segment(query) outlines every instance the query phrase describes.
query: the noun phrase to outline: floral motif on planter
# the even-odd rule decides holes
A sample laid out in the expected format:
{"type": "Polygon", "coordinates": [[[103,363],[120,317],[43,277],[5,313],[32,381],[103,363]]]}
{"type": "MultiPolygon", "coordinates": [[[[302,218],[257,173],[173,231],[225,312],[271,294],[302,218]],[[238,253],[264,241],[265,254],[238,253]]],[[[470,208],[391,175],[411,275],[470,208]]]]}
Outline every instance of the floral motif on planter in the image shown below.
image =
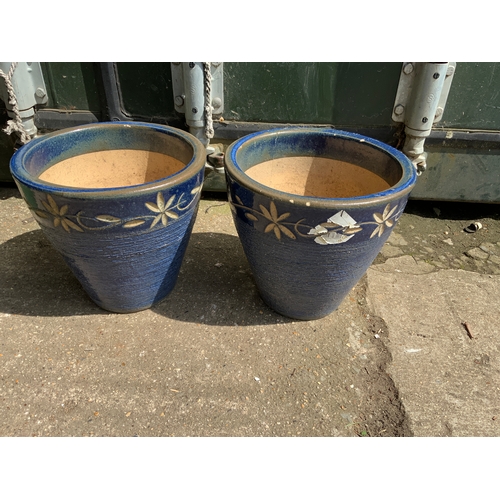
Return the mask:
{"type": "Polygon", "coordinates": [[[145,203],[146,208],[151,211],[154,215],[146,214],[138,217],[130,218],[120,218],[114,215],[110,215],[104,214],[93,217],[92,220],[102,222],[106,224],[106,226],[90,227],[83,222],[84,219],[89,219],[81,210],[74,215],[68,214],[69,207],[66,203],[60,209],[50,193],[46,195],[46,200],[40,200],[45,210],[39,208],[29,207],[32,212],[44,222],[51,219],[54,228],[61,226],[65,231],[70,232],[72,229],[79,232],[100,230],[120,225],[125,228],[132,228],[140,226],[152,219],[150,230],[160,222],[163,227],[167,226],[169,219],[173,220],[178,219],[180,215],[174,211],[182,212],[188,210],[198,198],[202,188],[202,183],[191,190],[192,199],[185,204],[184,201],[184,193],[181,193],[175,204],[176,195],[171,195],[166,203],[162,192],[158,192],[156,196],[156,203],[150,202],[145,203]],[[73,218],[76,222],[70,219],[73,218]]]}
{"type": "Polygon", "coordinates": [[[369,238],[382,236],[386,228],[392,228],[403,212],[403,207],[398,211],[398,204],[392,207],[389,202],[382,213],[377,212],[372,215],[373,221],[356,222],[345,210],[338,211],[324,222],[313,227],[304,223],[305,217],[295,222],[287,221],[290,215],[289,211],[279,215],[275,203],[271,201],[268,209],[261,204],[259,205],[260,211],[245,206],[239,197],[235,196],[237,203],[231,201],[232,205],[243,209],[246,219],[256,222],[260,219],[254,214],[264,217],[270,223],[264,228],[265,233],[273,231],[277,239],[281,240],[282,233],[291,239],[296,239],[295,234],[302,237],[309,238],[314,237],[314,242],[321,245],[338,244],[344,243],[363,230],[362,226],[369,225],[376,226],[369,238]],[[300,232],[299,228],[309,229],[307,234],[300,232]]]}

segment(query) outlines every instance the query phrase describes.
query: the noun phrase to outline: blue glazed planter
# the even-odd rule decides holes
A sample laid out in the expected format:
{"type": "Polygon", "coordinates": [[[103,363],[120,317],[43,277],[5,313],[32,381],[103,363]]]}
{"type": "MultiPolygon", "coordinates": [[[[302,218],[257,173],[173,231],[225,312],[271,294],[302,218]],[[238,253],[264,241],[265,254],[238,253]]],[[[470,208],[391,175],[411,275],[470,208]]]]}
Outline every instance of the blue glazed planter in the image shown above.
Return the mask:
{"type": "Polygon", "coordinates": [[[49,134],[33,140],[18,150],[11,159],[11,172],[24,199],[49,241],[62,256],[92,300],[102,308],[115,312],[132,312],[148,308],[168,295],[174,287],[193,226],[201,193],[206,153],[200,141],[188,133],[166,126],[134,122],[114,122],[88,125],[49,134]],[[124,149],[166,155],[179,161],[180,169],[162,178],[134,185],[102,188],[78,188],[41,180],[40,176],[51,167],[65,160],[73,160],[83,154],[124,149]]]}
{"type": "MultiPolygon", "coordinates": [[[[403,211],[416,180],[413,164],[404,154],[381,142],[355,134],[329,129],[294,127],[254,133],[233,143],[226,153],[226,175],[229,199],[236,228],[262,298],[272,309],[285,316],[305,320],[321,318],[334,311],[367,270],[381,249],[403,211]],[[334,160],[353,164],[347,167],[358,171],[356,181],[351,182],[363,184],[363,176],[372,178],[374,173],[385,188],[372,193],[346,197],[330,197],[295,194],[271,187],[248,176],[249,169],[267,161],[294,157],[334,160]]],[[[336,187],[335,169],[329,174],[312,169],[309,175],[324,175],[324,183],[336,187]]],[[[282,178],[286,180],[288,166],[282,168],[282,178]]]]}

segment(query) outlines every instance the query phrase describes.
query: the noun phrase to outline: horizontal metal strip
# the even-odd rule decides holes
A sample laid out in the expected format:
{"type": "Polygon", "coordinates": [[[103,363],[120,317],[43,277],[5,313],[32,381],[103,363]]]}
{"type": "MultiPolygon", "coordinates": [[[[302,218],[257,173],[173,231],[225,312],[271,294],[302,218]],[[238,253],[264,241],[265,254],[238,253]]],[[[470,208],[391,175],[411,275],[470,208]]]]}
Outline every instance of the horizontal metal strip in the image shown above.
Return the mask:
{"type": "MultiPolygon", "coordinates": [[[[434,129],[426,141],[427,146],[458,147],[464,147],[482,149],[500,149],[500,131],[479,131],[434,129]]],[[[102,121],[102,117],[91,112],[85,111],[47,110],[39,110],[35,116],[35,124],[39,129],[58,130],[64,128],[102,121]]],[[[214,123],[215,138],[213,142],[218,139],[235,140],[246,135],[259,131],[290,126],[309,126],[321,128],[333,128],[329,125],[320,125],[248,122],[224,121],[214,123]]],[[[397,142],[398,126],[376,128],[356,127],[333,127],[342,130],[368,136],[390,144],[397,142]]],[[[159,123],[181,128],[186,128],[181,118],[174,121],[159,117],[135,116],[128,119],[132,121],[141,121],[159,123]]]]}
{"type": "Polygon", "coordinates": [[[63,110],[38,110],[35,115],[35,124],[38,129],[55,130],[92,123],[96,123],[102,120],[101,116],[88,111],[71,111],[71,112],[63,110]]]}
{"type": "Polygon", "coordinates": [[[214,122],[215,137],[219,139],[235,140],[248,134],[265,130],[278,128],[298,126],[324,128],[333,128],[359,134],[364,135],[386,142],[394,142],[399,126],[373,128],[357,127],[335,127],[331,125],[304,124],[290,123],[273,123],[251,122],[222,121],[218,122],[214,122]]]}
{"type": "MultiPolygon", "coordinates": [[[[35,124],[39,129],[54,130],[58,130],[66,128],[105,121],[100,115],[89,111],[73,111],[69,112],[65,110],[57,110],[38,110],[35,116],[35,124]]],[[[167,120],[166,118],[134,115],[130,117],[126,117],[126,121],[141,121],[151,123],[156,123],[173,126],[179,128],[183,128],[181,120],[177,121],[167,120]]]]}
{"type": "MultiPolygon", "coordinates": [[[[292,124],[274,123],[248,122],[227,122],[214,122],[215,137],[221,139],[235,140],[245,135],[263,130],[291,126],[311,126],[321,128],[333,128],[363,135],[391,144],[397,143],[397,139],[400,129],[396,126],[392,126],[376,128],[356,127],[348,127],[325,125],[292,124]]],[[[496,149],[500,148],[500,131],[483,131],[451,130],[440,129],[432,131],[430,135],[426,140],[426,145],[433,146],[439,145],[445,147],[464,147],[482,149],[496,149]]]]}

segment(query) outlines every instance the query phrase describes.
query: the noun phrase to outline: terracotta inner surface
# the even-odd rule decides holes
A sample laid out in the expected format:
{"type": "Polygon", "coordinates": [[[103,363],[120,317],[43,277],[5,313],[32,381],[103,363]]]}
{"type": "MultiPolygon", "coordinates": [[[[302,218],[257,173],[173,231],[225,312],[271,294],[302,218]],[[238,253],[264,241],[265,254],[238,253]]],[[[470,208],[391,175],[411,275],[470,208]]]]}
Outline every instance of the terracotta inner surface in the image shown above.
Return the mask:
{"type": "Polygon", "coordinates": [[[69,158],[54,165],[41,174],[39,178],[43,181],[70,187],[87,188],[105,188],[137,185],[161,179],[177,172],[185,166],[183,162],[164,154],[142,150],[122,149],[124,150],[113,150],[88,153],[69,158]]]}
{"type": "Polygon", "coordinates": [[[275,159],[258,164],[248,169],[245,173],[254,180],[269,187],[292,194],[317,197],[340,198],[363,196],[382,191],[391,188],[390,184],[378,175],[362,167],[343,161],[317,157],[288,157],[275,159]]]}

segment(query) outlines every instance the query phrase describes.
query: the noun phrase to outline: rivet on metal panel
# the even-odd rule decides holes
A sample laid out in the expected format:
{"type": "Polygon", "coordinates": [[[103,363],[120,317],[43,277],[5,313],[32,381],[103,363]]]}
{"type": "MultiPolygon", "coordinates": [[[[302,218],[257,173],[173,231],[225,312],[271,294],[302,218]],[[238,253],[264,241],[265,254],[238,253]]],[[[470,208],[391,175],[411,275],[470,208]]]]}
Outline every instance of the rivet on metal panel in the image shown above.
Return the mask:
{"type": "Polygon", "coordinates": [[[404,66],[403,71],[406,75],[408,75],[413,72],[414,68],[414,67],[412,63],[408,63],[404,66]]]}
{"type": "Polygon", "coordinates": [[[47,95],[45,90],[44,89],[39,87],[38,89],[37,87],[35,94],[38,98],[42,99],[43,98],[47,95]]]}
{"type": "Polygon", "coordinates": [[[444,109],[442,107],[438,107],[435,114],[435,118],[436,118],[440,117],[443,113],[444,109]]]}
{"type": "Polygon", "coordinates": [[[193,62],[189,62],[189,68],[193,69],[195,67],[195,63],[193,62]]]}
{"type": "Polygon", "coordinates": [[[422,119],[422,123],[427,123],[428,119],[427,117],[423,117],[422,119]]]}
{"type": "Polygon", "coordinates": [[[400,104],[399,104],[394,108],[394,112],[396,115],[400,115],[403,114],[404,110],[404,106],[403,106],[400,104]]]}
{"type": "Polygon", "coordinates": [[[174,100],[175,104],[176,105],[180,107],[184,105],[184,101],[185,97],[184,95],[177,95],[174,100]]]}
{"type": "Polygon", "coordinates": [[[196,108],[192,108],[192,112],[193,114],[197,114],[198,113],[198,109],[196,108]]]}
{"type": "Polygon", "coordinates": [[[212,100],[212,106],[216,109],[220,108],[222,104],[222,100],[218,97],[217,97],[212,100]]]}

